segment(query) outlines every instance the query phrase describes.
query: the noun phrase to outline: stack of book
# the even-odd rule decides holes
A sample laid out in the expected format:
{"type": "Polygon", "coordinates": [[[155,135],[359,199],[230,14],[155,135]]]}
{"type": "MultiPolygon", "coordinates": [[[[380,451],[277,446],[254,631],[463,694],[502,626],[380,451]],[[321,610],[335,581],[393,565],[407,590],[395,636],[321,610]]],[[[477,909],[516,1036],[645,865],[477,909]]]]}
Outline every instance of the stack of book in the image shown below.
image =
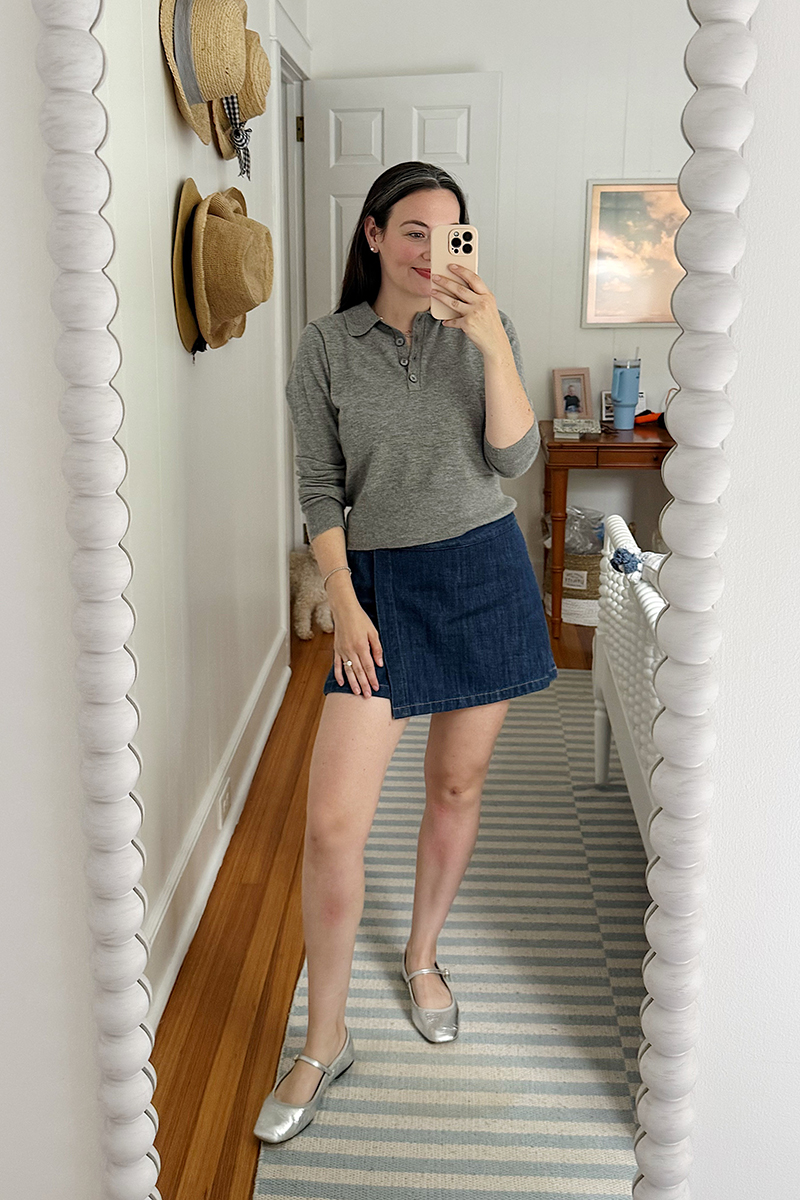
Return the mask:
{"type": "Polygon", "coordinates": [[[601,433],[601,424],[596,418],[555,418],[553,422],[553,435],[556,440],[578,440],[583,433],[595,434],[601,433]]]}

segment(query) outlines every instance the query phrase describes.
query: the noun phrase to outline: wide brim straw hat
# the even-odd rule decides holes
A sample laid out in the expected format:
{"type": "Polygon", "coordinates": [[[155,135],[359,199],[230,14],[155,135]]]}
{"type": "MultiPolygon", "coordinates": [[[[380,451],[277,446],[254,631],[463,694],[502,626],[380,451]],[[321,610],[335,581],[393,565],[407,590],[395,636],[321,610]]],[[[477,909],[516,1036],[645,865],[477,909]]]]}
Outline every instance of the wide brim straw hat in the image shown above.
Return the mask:
{"type": "Polygon", "coordinates": [[[210,348],[219,348],[231,338],[243,336],[247,313],[268,299],[273,286],[273,249],[270,229],[248,217],[245,198],[239,189],[231,187],[222,192],[214,192],[196,206],[192,240],[192,272],[196,319],[201,333],[210,348]]]}
{"type": "MultiPolygon", "coordinates": [[[[244,83],[238,93],[239,111],[242,123],[265,112],[267,94],[271,83],[271,69],[268,57],[261,44],[259,34],[255,31],[247,29],[245,33],[246,41],[246,67],[244,83]]],[[[222,156],[227,159],[235,157],[236,152],[229,136],[231,125],[221,100],[213,100],[210,106],[216,143],[222,156]]]]}
{"type": "Polygon", "coordinates": [[[173,246],[172,267],[174,300],[177,323],[182,343],[189,352],[194,350],[200,338],[200,331],[195,317],[192,272],[192,231],[188,228],[194,217],[196,209],[202,198],[193,178],[187,178],[181,190],[173,246]]]}
{"type": "Polygon", "coordinates": [[[232,337],[242,337],[247,313],[269,298],[273,283],[273,250],[270,229],[247,216],[246,199],[235,186],[202,199],[193,179],[188,178],[182,187],[178,207],[172,263],[176,317],[183,346],[190,352],[221,347],[232,337]]]}
{"type": "Polygon", "coordinates": [[[211,125],[208,104],[225,96],[237,94],[244,82],[246,65],[245,26],[247,11],[243,0],[160,0],[160,26],[163,49],[172,75],[176,99],[182,116],[205,144],[211,141],[211,125]]]}

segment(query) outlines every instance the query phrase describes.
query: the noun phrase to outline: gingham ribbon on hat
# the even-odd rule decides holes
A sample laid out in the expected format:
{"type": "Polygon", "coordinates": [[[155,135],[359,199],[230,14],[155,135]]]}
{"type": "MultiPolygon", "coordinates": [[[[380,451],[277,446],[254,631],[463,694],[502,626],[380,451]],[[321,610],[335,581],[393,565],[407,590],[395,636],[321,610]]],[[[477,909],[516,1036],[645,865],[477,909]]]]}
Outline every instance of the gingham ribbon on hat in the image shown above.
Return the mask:
{"type": "Polygon", "coordinates": [[[250,152],[248,147],[251,131],[241,123],[238,97],[236,94],[222,97],[222,103],[230,124],[228,135],[237,155],[240,167],[239,176],[246,175],[250,180],[250,152]]]}

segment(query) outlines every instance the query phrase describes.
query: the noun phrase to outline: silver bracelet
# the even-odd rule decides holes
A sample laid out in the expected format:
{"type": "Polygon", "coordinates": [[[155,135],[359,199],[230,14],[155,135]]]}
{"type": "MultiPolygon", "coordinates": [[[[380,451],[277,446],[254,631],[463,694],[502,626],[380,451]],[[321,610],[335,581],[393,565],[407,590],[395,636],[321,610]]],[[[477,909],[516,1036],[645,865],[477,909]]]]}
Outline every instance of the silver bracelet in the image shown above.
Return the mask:
{"type": "Polygon", "coordinates": [[[335,568],[327,574],[323,580],[323,587],[326,588],[327,581],[333,573],[337,571],[344,570],[348,570],[352,576],[352,570],[347,566],[335,568]]]}

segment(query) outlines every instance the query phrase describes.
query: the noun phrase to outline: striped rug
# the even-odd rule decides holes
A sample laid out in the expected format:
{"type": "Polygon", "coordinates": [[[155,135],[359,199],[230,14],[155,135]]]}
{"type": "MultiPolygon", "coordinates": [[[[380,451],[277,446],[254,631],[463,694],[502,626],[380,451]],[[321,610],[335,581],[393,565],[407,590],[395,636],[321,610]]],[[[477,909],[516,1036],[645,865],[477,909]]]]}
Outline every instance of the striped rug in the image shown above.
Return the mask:
{"type": "MultiPolygon", "coordinates": [[[[512,699],[486,779],[478,843],[438,943],[439,964],[448,967],[461,1012],[460,1035],[453,1043],[428,1044],[411,1023],[407,990],[398,969],[410,926],[417,834],[424,804],[423,760],[430,715],[412,717],[390,763],[365,855],[366,899],[355,950],[346,1021],[353,1035],[357,1061],[330,1089],[314,1122],[281,1146],[262,1143],[253,1196],[285,1200],[450,1200],[473,1195],[483,1200],[629,1197],[637,1168],[632,1148],[640,1025],[641,965],[647,946],[641,924],[649,899],[644,883],[645,856],[613,742],[609,784],[598,789],[593,782],[593,704],[589,671],[563,670],[548,689],[512,699]]],[[[290,1013],[279,1075],[302,1048],[306,1029],[307,968],[304,964],[290,1013]]]]}

